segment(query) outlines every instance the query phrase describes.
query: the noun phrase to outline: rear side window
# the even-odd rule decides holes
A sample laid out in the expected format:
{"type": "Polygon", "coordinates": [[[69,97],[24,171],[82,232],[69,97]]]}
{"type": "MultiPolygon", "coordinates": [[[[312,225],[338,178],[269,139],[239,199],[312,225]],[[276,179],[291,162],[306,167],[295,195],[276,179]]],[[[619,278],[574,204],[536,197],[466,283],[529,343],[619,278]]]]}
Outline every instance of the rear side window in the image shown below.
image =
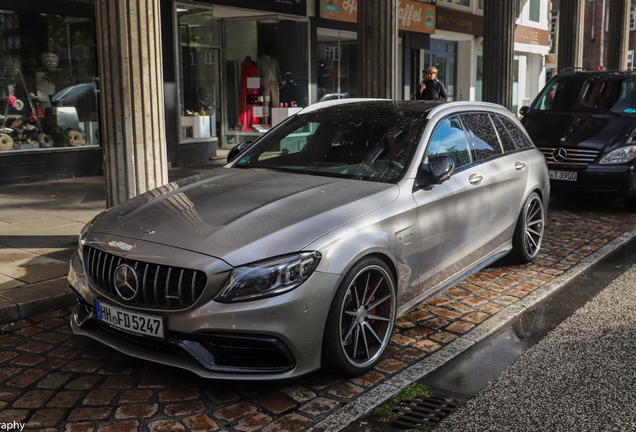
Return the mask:
{"type": "Polygon", "coordinates": [[[462,118],[466,127],[469,132],[469,144],[472,157],[474,161],[480,161],[503,153],[499,140],[489,116],[487,113],[472,113],[470,114],[464,114],[462,118]]]}
{"type": "Polygon", "coordinates": [[[520,148],[533,148],[534,146],[533,144],[522,130],[513,122],[509,119],[501,116],[501,119],[506,128],[510,133],[516,145],[520,148]]]}
{"type": "Polygon", "coordinates": [[[468,148],[467,136],[459,116],[451,116],[439,122],[434,131],[427,149],[427,156],[430,157],[445,155],[449,156],[454,162],[456,170],[473,162],[468,148]]]}
{"type": "Polygon", "coordinates": [[[490,115],[496,130],[505,153],[512,152],[522,148],[521,146],[517,146],[515,142],[507,129],[502,122],[502,119],[497,115],[490,115]]]}

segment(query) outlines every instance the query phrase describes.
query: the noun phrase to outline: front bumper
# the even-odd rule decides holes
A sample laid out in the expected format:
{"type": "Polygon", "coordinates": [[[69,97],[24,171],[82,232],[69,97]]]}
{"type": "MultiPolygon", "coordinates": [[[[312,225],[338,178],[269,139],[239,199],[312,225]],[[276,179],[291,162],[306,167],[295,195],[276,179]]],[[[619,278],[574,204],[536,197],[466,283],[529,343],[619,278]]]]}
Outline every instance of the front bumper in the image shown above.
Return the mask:
{"type": "Polygon", "coordinates": [[[563,164],[549,164],[549,171],[577,172],[577,181],[559,180],[551,179],[551,189],[556,194],[560,193],[577,194],[589,194],[607,197],[629,198],[636,193],[636,173],[633,165],[606,165],[590,164],[583,169],[570,166],[563,164]]]}
{"type": "Polygon", "coordinates": [[[69,284],[78,301],[71,318],[71,326],[75,333],[90,337],[131,356],[188,370],[206,378],[245,380],[262,379],[280,379],[301,376],[319,368],[324,325],[331,300],[340,280],[339,275],[316,272],[304,283],[293,291],[275,297],[247,302],[228,304],[216,302],[204,294],[201,299],[191,306],[182,310],[167,310],[137,309],[97,291],[87,279],[77,252],[72,258],[69,274],[69,284]],[[126,310],[165,317],[165,339],[158,340],[124,332],[97,319],[94,312],[96,298],[126,310]]]}

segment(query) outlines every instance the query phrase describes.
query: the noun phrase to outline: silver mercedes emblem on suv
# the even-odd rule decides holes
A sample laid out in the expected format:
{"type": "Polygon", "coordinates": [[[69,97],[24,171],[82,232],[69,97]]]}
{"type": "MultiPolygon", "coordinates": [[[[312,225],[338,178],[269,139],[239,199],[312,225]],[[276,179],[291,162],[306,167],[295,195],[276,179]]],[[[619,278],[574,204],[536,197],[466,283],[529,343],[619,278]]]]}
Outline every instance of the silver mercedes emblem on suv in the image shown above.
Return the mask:
{"type": "Polygon", "coordinates": [[[553,152],[552,157],[555,162],[561,162],[567,159],[568,154],[566,149],[564,148],[558,148],[553,152]]]}
{"type": "Polygon", "coordinates": [[[135,298],[138,292],[138,279],[135,270],[127,264],[121,264],[115,269],[114,278],[114,287],[118,295],[124,300],[131,300],[135,298]]]}

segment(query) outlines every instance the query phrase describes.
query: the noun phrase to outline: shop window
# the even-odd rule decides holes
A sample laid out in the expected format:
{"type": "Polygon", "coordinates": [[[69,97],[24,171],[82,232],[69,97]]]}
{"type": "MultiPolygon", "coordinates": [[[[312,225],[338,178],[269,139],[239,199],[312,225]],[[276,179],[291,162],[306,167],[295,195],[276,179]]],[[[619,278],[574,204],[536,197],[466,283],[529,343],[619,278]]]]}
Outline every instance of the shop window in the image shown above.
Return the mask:
{"type": "Polygon", "coordinates": [[[462,6],[470,6],[470,0],[439,0],[442,2],[449,3],[462,6]]]}
{"type": "Polygon", "coordinates": [[[356,97],[357,91],[357,64],[358,46],[356,33],[338,30],[318,28],[317,60],[318,80],[318,101],[356,97]]]}
{"type": "Polygon", "coordinates": [[[0,152],[54,150],[58,149],[99,145],[99,80],[97,73],[94,21],[89,18],[17,12],[2,10],[0,14],[0,36],[3,55],[0,59],[0,152]]]}
{"type": "Polygon", "coordinates": [[[181,131],[180,138],[182,143],[197,140],[208,141],[217,135],[217,100],[219,92],[219,56],[220,46],[219,23],[214,18],[211,9],[196,9],[178,8],[179,39],[179,58],[182,59],[179,70],[180,124],[181,131]]]}
{"type": "Polygon", "coordinates": [[[541,0],[529,0],[529,20],[535,22],[540,22],[541,8],[541,0]]]}
{"type": "MultiPolygon", "coordinates": [[[[265,15],[257,18],[243,18],[228,20],[223,23],[224,47],[224,62],[222,66],[225,74],[224,90],[226,93],[224,103],[224,115],[222,119],[221,143],[231,145],[252,140],[308,105],[309,97],[308,66],[309,62],[308,37],[308,22],[304,20],[285,19],[274,15],[265,15]]],[[[333,59],[341,58],[346,54],[341,50],[331,50],[329,54],[333,59]]],[[[227,16],[234,12],[228,8],[227,16]]]]}

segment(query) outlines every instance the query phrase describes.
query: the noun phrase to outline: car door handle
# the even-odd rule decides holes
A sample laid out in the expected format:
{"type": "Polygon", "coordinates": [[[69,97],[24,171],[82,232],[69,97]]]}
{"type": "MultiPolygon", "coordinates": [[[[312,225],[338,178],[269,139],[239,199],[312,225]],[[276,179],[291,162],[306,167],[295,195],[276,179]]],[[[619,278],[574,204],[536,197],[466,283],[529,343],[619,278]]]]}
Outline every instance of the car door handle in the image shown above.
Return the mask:
{"type": "Polygon", "coordinates": [[[478,174],[472,174],[469,178],[469,182],[474,185],[479,185],[483,180],[483,176],[482,176],[478,174]]]}
{"type": "Polygon", "coordinates": [[[521,170],[525,168],[526,166],[526,164],[522,162],[517,162],[515,165],[515,169],[517,170],[521,170]]]}

